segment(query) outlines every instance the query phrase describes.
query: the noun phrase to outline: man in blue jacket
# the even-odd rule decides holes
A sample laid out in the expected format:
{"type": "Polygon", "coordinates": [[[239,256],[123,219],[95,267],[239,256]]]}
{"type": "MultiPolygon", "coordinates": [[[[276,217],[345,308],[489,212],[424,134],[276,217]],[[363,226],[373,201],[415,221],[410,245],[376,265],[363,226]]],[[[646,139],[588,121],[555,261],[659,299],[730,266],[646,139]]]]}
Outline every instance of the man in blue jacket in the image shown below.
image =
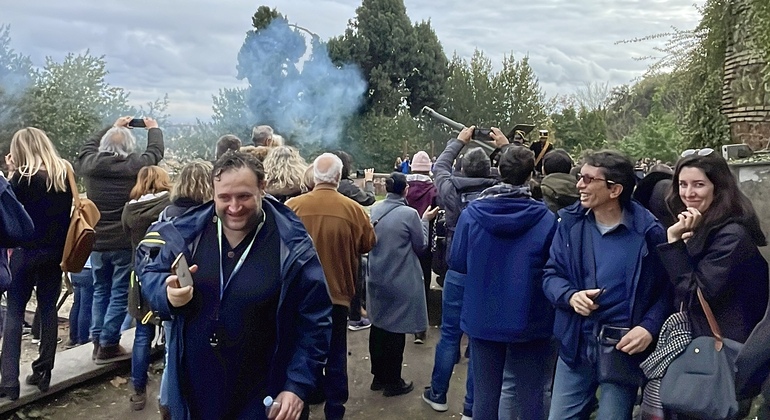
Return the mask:
{"type": "Polygon", "coordinates": [[[616,151],[601,151],[587,155],[576,185],[580,194],[579,202],[559,211],[560,223],[552,244],[543,282],[544,293],[555,307],[554,334],[561,344],[554,381],[549,419],[562,420],[586,417],[597,388],[601,388],[598,419],[631,419],[641,374],[637,367],[649,351],[665,319],[671,312],[671,294],[656,246],[666,240],[665,231],[653,215],[630,197],[635,184],[633,163],[616,151]],[[625,369],[610,371],[600,369],[600,357],[614,357],[627,364],[625,369]],[[617,340],[613,348],[610,341],[599,343],[600,335],[617,340]]]}
{"type": "Polygon", "coordinates": [[[264,194],[265,178],[261,163],[247,153],[228,152],[217,161],[213,169],[214,203],[202,205],[171,221],[153,224],[137,250],[136,261],[143,294],[161,316],[174,316],[168,347],[169,411],[174,419],[202,418],[209,419],[265,419],[264,398],[270,395],[278,403],[269,417],[280,420],[295,419],[308,414],[304,401],[317,384],[328,353],[331,334],[331,301],[322,269],[312,242],[299,219],[286,207],[264,194]],[[176,275],[168,275],[174,259],[182,252],[191,265],[194,284],[179,288],[176,275]]]}
{"type": "Polygon", "coordinates": [[[534,168],[534,153],[524,147],[511,145],[501,153],[499,168],[502,182],[498,185],[488,188],[462,212],[455,233],[449,261],[449,268],[465,276],[465,285],[461,318],[461,328],[471,339],[471,357],[474,368],[474,398],[473,417],[483,419],[497,418],[504,371],[509,371],[515,379],[517,413],[500,413],[502,418],[541,419],[546,416],[543,408],[545,384],[550,380],[547,356],[553,324],[553,308],[542,292],[542,277],[551,242],[557,227],[556,217],[543,202],[533,200],[527,183],[534,168]]]}

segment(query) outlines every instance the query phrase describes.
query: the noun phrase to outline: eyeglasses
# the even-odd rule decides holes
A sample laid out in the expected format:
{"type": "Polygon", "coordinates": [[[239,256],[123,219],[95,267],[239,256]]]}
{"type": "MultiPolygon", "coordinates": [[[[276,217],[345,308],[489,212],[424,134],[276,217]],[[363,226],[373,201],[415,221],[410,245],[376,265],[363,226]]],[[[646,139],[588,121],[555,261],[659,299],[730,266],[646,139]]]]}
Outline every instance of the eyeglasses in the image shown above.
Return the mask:
{"type": "Polygon", "coordinates": [[[590,184],[594,181],[603,181],[610,185],[617,184],[614,181],[606,179],[594,177],[589,175],[579,174],[577,176],[578,180],[582,180],[584,184],[588,185],[589,184],[590,184]]]}
{"type": "Polygon", "coordinates": [[[681,153],[681,157],[686,157],[691,156],[696,154],[699,156],[707,156],[714,152],[714,149],[708,148],[704,148],[702,149],[688,149],[684,151],[681,153]]]}

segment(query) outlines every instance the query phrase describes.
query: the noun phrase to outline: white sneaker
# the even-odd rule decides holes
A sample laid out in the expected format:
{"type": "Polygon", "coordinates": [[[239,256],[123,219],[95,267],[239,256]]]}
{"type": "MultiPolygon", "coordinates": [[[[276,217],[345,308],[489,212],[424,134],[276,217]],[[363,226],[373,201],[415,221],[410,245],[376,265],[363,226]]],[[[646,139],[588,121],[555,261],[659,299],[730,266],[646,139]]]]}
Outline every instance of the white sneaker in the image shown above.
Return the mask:
{"type": "Polygon", "coordinates": [[[470,417],[463,415],[461,418],[461,420],[472,420],[472,417],[470,417]]]}

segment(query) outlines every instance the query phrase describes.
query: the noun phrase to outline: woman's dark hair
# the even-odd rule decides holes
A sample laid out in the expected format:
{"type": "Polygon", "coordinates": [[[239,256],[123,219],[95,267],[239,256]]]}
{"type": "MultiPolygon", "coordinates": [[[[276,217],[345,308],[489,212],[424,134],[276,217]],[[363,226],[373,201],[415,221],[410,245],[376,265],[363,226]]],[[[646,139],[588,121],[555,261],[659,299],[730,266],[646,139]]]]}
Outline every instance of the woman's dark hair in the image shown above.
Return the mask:
{"type": "MultiPolygon", "coordinates": [[[[619,198],[621,205],[626,206],[630,203],[636,182],[633,162],[619,151],[611,150],[603,150],[596,152],[591,151],[585,154],[583,158],[585,164],[596,167],[601,168],[604,176],[607,180],[623,186],[623,190],[619,198]]],[[[608,183],[608,187],[612,186],[608,183]]]]}
{"type": "Polygon", "coordinates": [[[344,151],[340,150],[336,150],[331,153],[339,157],[342,162],[341,179],[349,178],[352,162],[352,158],[350,154],[344,151]]]}
{"type": "Polygon", "coordinates": [[[407,185],[407,178],[405,174],[398,172],[392,172],[389,177],[385,179],[386,192],[391,193],[402,195],[407,185]]]}
{"type": "Polygon", "coordinates": [[[766,238],[761,229],[760,222],[751,202],[748,198],[739,188],[737,182],[726,161],[716,151],[706,156],[700,156],[696,154],[679,159],[674,172],[672,186],[666,199],[667,206],[674,216],[684,211],[686,207],[679,194],[679,176],[683,168],[688,167],[700,169],[714,185],[712,203],[704,214],[699,230],[704,230],[720,224],[728,219],[736,218],[748,231],[757,246],[763,246],[767,243],[766,238]]]}

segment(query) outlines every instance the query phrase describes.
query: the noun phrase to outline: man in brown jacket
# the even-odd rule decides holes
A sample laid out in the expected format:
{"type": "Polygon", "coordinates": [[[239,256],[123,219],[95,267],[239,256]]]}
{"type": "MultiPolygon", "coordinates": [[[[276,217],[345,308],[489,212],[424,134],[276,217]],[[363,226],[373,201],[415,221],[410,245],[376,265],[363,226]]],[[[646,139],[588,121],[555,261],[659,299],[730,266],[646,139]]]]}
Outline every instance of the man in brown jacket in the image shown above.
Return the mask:
{"type": "Polygon", "coordinates": [[[376,237],[368,216],[359,204],[337,192],[342,170],[342,162],[335,154],[325,153],[314,160],[314,176],[315,186],[312,192],[287,200],[286,205],[298,215],[314,242],[328,285],[333,305],[332,316],[332,335],[328,358],[322,383],[326,402],[324,411],[327,420],[343,419],[345,411],[344,405],[348,398],[347,359],[347,342],[346,338],[347,316],[351,300],[355,293],[355,279],[358,271],[359,255],[370,251],[375,245],[376,237]]]}

